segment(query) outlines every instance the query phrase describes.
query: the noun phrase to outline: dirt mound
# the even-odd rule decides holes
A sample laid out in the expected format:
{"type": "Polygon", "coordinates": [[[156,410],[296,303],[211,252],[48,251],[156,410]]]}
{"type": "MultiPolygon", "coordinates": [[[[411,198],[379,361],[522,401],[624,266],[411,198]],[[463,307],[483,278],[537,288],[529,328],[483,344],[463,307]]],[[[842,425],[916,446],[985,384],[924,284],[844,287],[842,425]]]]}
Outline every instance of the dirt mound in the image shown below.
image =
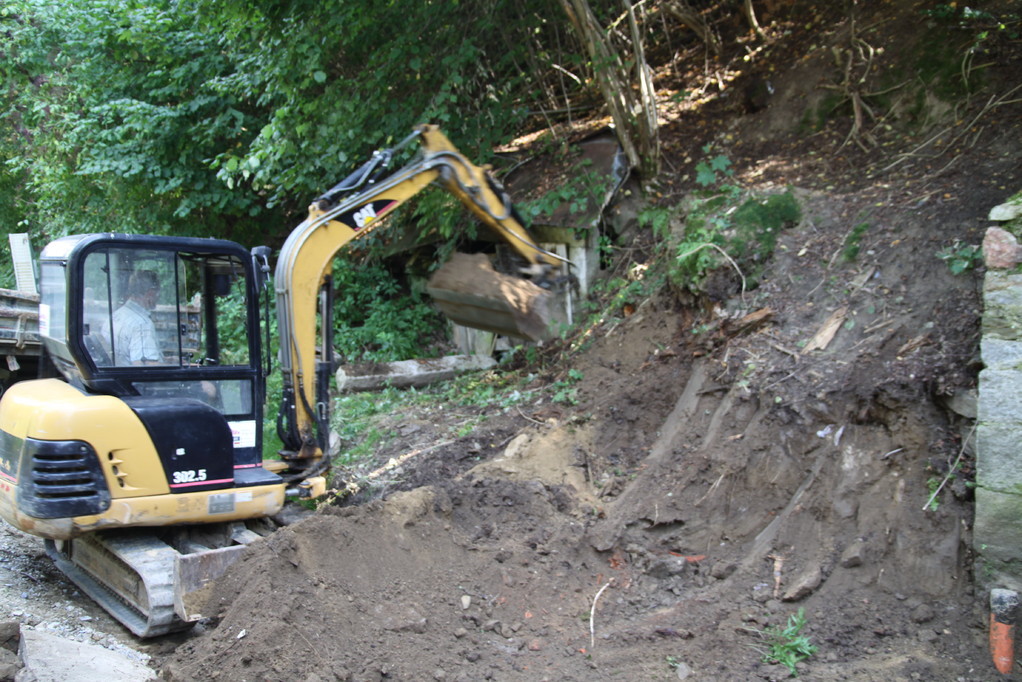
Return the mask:
{"type": "Polygon", "coordinates": [[[667,679],[674,667],[689,666],[702,679],[783,679],[788,669],[762,663],[763,629],[782,625],[801,606],[807,613],[807,633],[821,650],[803,669],[810,679],[981,679],[969,671],[983,666],[982,612],[971,597],[966,556],[968,508],[949,494],[936,512],[925,512],[931,438],[947,427],[947,415],[927,400],[886,405],[893,423],[810,421],[737,383],[719,383],[727,374],[717,358],[696,357],[668,295],[648,301],[611,333],[596,341],[576,366],[585,373],[577,409],[545,421],[517,419],[518,434],[497,455],[458,476],[354,507],[328,509],[257,544],[217,589],[218,627],[183,644],[163,669],[169,679],[523,680],[667,679]]]}

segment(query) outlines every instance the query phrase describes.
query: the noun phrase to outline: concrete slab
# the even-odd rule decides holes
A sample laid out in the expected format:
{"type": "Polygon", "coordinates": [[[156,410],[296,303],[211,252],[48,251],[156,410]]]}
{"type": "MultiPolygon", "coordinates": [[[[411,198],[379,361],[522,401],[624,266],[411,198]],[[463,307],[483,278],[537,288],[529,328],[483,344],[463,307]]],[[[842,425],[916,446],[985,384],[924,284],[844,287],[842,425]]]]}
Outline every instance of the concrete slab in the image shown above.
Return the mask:
{"type": "Polygon", "coordinates": [[[362,365],[348,365],[340,367],[336,373],[337,390],[344,392],[367,391],[381,390],[389,386],[397,388],[420,387],[436,382],[450,379],[463,372],[486,370],[495,366],[496,362],[492,357],[477,355],[460,355],[431,359],[422,359],[362,365]]]}
{"type": "Polygon", "coordinates": [[[79,682],[144,682],[157,679],[156,672],[143,664],[118,653],[97,645],[83,643],[43,632],[22,628],[19,653],[25,667],[17,674],[16,681],[29,680],[36,682],[65,682],[72,680],[79,682]]]}

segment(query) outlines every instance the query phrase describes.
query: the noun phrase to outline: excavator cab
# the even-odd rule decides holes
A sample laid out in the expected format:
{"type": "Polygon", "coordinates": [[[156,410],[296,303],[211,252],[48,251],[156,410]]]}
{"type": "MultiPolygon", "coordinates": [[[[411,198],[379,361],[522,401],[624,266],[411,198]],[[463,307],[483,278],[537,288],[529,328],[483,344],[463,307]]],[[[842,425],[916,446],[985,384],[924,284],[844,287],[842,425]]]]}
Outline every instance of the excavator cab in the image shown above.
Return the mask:
{"type": "MultiPolygon", "coordinates": [[[[237,375],[242,382],[258,373],[259,336],[246,331],[258,322],[258,311],[248,300],[256,295],[250,254],[239,245],[219,240],[163,238],[149,236],[106,234],[64,237],[47,245],[40,257],[44,343],[67,380],[80,383],[90,390],[120,396],[165,394],[188,387],[195,390],[201,381],[227,381],[227,375],[237,375]],[[145,317],[152,321],[150,335],[145,333],[145,317]]],[[[255,392],[225,385],[218,395],[251,403],[255,392]]]]}
{"type": "Polygon", "coordinates": [[[63,237],[49,244],[40,255],[40,335],[52,360],[67,382],[52,379],[14,384],[0,403],[0,484],[0,515],[17,527],[54,539],[66,539],[106,527],[159,526],[185,522],[231,521],[272,514],[284,503],[281,477],[262,467],[262,431],[264,380],[260,359],[259,329],[257,272],[252,254],[236,243],[221,240],[105,234],[63,237]]]}
{"type": "Polygon", "coordinates": [[[235,486],[249,469],[261,480],[273,476],[261,469],[262,380],[259,333],[248,333],[258,328],[257,291],[252,255],[237,244],[220,240],[101,234],[65,237],[48,245],[41,255],[41,335],[54,363],[71,385],[90,393],[116,396],[129,406],[147,427],[165,468],[171,492],[235,486]],[[188,433],[194,433],[194,442],[186,443],[188,433]]]}

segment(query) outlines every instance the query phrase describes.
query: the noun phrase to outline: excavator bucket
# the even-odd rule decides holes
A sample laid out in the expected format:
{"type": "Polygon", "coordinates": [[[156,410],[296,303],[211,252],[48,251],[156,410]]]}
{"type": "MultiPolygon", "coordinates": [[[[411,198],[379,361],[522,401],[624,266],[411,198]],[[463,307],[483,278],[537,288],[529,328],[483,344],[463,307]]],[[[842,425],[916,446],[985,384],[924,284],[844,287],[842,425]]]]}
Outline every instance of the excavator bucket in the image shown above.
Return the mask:
{"type": "Polygon", "coordinates": [[[211,614],[202,613],[210,594],[212,583],[224,573],[230,565],[236,562],[247,547],[243,545],[235,545],[192,554],[179,554],[175,557],[174,572],[174,609],[179,618],[186,623],[191,623],[211,614]]]}
{"type": "Polygon", "coordinates": [[[539,341],[551,337],[550,293],[528,280],[498,273],[493,267],[488,257],[482,254],[455,253],[428,281],[427,290],[443,313],[456,324],[532,341],[539,341]]]}

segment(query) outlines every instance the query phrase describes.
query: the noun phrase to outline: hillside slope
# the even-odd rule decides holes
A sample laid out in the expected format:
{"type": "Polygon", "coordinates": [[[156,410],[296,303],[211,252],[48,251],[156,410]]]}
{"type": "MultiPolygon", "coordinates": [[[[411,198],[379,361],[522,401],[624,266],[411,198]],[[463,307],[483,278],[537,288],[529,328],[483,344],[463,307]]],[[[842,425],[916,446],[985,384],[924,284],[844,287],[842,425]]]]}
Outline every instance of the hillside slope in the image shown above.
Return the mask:
{"type": "MultiPolygon", "coordinates": [[[[541,399],[510,409],[492,406],[475,432],[411,459],[390,474],[394,481],[373,501],[330,507],[259,542],[217,587],[215,623],[163,646],[164,679],[277,680],[583,680],[694,679],[786,679],[788,667],[763,661],[768,628],[781,628],[802,609],[815,654],[797,667],[801,678],[823,680],[987,680],[996,677],[986,650],[986,609],[971,572],[970,391],[975,385],[982,267],[954,275],[938,251],[981,242],[987,212],[1022,186],[1022,101],[1011,91],[1021,81],[1018,39],[998,42],[979,91],[913,133],[874,128],[878,143],[847,141],[851,118],[834,117],[813,133],[795,126],[834,74],[830,45],[845,45],[850,27],[838,22],[792,26],[756,64],[770,74],[776,93],[767,108],[749,114],[726,89],[702,104],[664,111],[665,174],[654,190],[672,207],[689,191],[706,143],[730,158],[742,188],[775,191],[790,185],[803,211],[798,224],[783,230],[754,290],[742,291],[734,277],[698,301],[668,285],[642,296],[585,332],[584,350],[561,353],[569,364],[548,368],[536,383],[577,377],[575,405],[541,399]],[[927,501],[952,467],[956,471],[929,506],[927,501]]],[[[396,424],[415,424],[377,454],[381,461],[432,443],[445,420],[464,417],[438,410],[392,416],[396,424]]],[[[914,8],[902,15],[864,17],[872,45],[896,54],[920,16],[914,8]]],[[[619,272],[650,255],[648,231],[622,218],[619,272]]],[[[660,75],[666,88],[692,75],[660,75]]],[[[623,216],[639,211],[626,203],[615,208],[623,216]]]]}

